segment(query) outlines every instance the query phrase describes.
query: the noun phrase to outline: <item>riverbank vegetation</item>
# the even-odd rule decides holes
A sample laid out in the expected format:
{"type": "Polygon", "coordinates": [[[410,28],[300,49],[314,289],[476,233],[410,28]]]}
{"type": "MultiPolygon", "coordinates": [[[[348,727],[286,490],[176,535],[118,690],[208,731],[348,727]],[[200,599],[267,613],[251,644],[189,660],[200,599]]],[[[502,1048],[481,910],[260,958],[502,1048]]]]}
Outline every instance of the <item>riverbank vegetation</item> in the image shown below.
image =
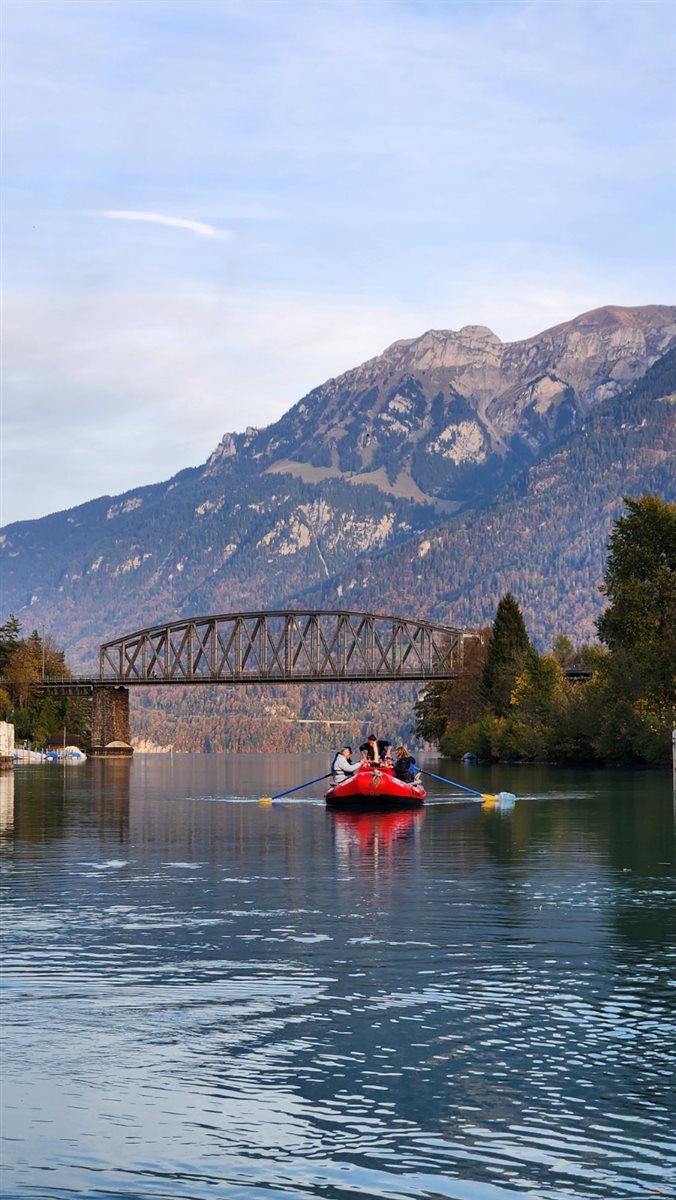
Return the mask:
{"type": "MultiPolygon", "coordinates": [[[[637,500],[625,498],[625,514],[615,523],[609,541],[602,590],[608,603],[597,624],[600,643],[575,646],[568,636],[560,634],[547,654],[538,653],[530,637],[517,599],[509,592],[499,601],[494,622],[465,641],[464,671],[457,680],[432,684],[415,705],[415,735],[454,757],[470,752],[482,759],[580,763],[668,764],[671,760],[671,731],[676,721],[674,700],[676,671],[676,505],[647,494],[637,500]]],[[[358,744],[373,727],[398,740],[410,740],[415,684],[371,685],[309,685],[301,689],[280,685],[261,696],[259,688],[223,689],[148,690],[135,699],[132,714],[134,738],[188,752],[328,750],[342,739],[358,744]]],[[[40,680],[69,677],[63,652],[36,631],[25,637],[14,615],[0,627],[0,718],[14,723],[17,740],[40,748],[63,739],[87,747],[91,715],[89,699],[40,693],[40,680]]]]}
{"type": "Polygon", "coordinates": [[[575,646],[565,634],[558,637],[548,654],[539,654],[529,638],[517,600],[509,592],[500,600],[492,628],[483,631],[468,649],[463,677],[430,686],[416,706],[416,734],[451,756],[473,753],[481,759],[667,765],[671,760],[671,732],[676,722],[676,505],[647,494],[639,499],[625,498],[625,513],[615,523],[610,537],[602,591],[609,603],[597,623],[600,645],[575,646]]]}
{"type": "Polygon", "coordinates": [[[42,638],[36,629],[27,637],[21,637],[21,625],[12,613],[0,628],[0,676],[4,682],[0,689],[0,719],[14,724],[16,744],[29,743],[36,748],[43,748],[49,744],[60,744],[67,739],[68,744],[88,745],[91,706],[86,699],[41,693],[38,686],[42,679],[70,678],[71,673],[65,663],[64,652],[56,647],[49,638],[42,638]]]}

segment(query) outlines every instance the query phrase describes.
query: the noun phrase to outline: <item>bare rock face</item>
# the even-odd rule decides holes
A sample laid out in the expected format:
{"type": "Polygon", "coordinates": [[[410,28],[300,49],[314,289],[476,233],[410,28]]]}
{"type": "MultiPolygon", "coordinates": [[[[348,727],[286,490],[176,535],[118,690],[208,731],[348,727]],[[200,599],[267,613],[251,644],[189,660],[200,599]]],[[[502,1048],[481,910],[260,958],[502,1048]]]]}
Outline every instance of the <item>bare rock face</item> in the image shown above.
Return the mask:
{"type": "Polygon", "coordinates": [[[225,433],[219,444],[207,460],[206,469],[211,472],[221,463],[237,455],[237,443],[234,435],[230,433],[225,433]]]}
{"type": "Polygon", "coordinates": [[[354,484],[367,477],[383,490],[398,496],[402,471],[418,496],[437,506],[458,505],[480,496],[489,477],[498,482],[514,467],[540,454],[554,439],[571,428],[597,404],[624,389],[676,342],[676,307],[650,306],[643,308],[600,308],[522,342],[504,343],[487,327],[468,325],[457,331],[430,330],[418,338],[395,342],[379,356],[314,390],[272,427],[248,436],[241,449],[251,446],[267,470],[308,479],[309,468],[354,484]]]}

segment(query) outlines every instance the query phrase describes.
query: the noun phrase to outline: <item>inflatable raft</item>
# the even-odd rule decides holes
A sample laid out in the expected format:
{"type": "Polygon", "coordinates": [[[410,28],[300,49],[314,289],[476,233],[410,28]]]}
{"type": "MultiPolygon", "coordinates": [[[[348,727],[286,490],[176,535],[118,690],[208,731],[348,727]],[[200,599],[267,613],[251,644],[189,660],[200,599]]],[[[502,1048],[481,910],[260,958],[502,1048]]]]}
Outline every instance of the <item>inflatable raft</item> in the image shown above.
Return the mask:
{"type": "Polygon", "coordinates": [[[420,783],[401,781],[395,774],[393,768],[373,765],[361,766],[357,772],[341,782],[333,785],[325,794],[325,801],[328,806],[348,808],[375,808],[420,807],[424,802],[427,792],[420,783]]]}

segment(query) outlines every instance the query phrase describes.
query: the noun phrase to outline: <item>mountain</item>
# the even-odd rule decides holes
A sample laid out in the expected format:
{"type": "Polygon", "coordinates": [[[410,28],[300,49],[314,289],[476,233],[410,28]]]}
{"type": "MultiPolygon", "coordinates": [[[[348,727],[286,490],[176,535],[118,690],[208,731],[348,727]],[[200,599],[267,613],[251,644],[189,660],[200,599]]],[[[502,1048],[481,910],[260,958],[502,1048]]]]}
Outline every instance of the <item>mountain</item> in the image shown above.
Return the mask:
{"type": "Polygon", "coordinates": [[[676,346],[654,364],[639,381],[591,411],[574,433],[562,436],[539,461],[516,476],[489,505],[458,515],[426,531],[423,537],[410,537],[390,552],[362,555],[352,569],[338,574],[328,583],[294,598],[310,606],[323,607],[338,604],[357,609],[371,605],[375,611],[424,612],[429,618],[477,627],[492,621],[499,598],[508,590],[516,596],[525,615],[527,628],[542,649],[550,646],[558,633],[564,632],[579,640],[595,638],[595,621],[603,605],[599,589],[604,574],[608,537],[615,519],[624,511],[623,497],[651,492],[676,501],[676,346]]]}
{"type": "Polygon", "coordinates": [[[619,393],[675,342],[676,310],[661,305],[638,309],[602,308],[519,343],[504,344],[486,327],[468,326],[457,332],[429,331],[418,339],[397,342],[378,357],[312,391],[272,427],[240,436],[226,435],[208,464],[213,469],[242,454],[268,473],[290,475],[314,484],[340,478],[354,485],[372,484],[387,494],[429,504],[442,511],[453,511],[491,493],[518,467],[537,458],[553,438],[570,429],[599,402],[619,393]]]}
{"type": "Polygon", "coordinates": [[[271,427],[225,436],[204,466],[184,471],[168,482],[93,501],[63,513],[6,527],[2,536],[2,611],[15,611],[25,628],[46,628],[66,648],[73,667],[93,667],[95,646],[109,637],[180,615],[274,607],[318,597],[351,607],[387,608],[476,624],[491,616],[496,598],[510,587],[536,619],[540,638],[565,627],[571,634],[590,633],[607,530],[624,491],[664,490],[668,404],[653,406],[635,432],[622,428],[626,390],[676,344],[676,307],[651,306],[640,308],[601,308],[519,343],[503,344],[489,329],[473,326],[395,343],[380,356],[312,391],[271,427]],[[581,454],[574,479],[560,465],[581,454]],[[547,553],[538,521],[555,543],[547,553]],[[551,501],[551,516],[539,507],[546,493],[551,501]],[[602,494],[596,487],[600,475],[608,481],[602,494]]]}

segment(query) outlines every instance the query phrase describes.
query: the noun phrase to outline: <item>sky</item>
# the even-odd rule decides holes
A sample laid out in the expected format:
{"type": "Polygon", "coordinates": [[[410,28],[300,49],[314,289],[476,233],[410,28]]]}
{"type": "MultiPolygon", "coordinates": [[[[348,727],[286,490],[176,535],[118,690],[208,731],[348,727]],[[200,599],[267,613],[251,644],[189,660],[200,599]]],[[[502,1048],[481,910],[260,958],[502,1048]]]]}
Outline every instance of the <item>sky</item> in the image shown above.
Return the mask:
{"type": "Polygon", "coordinates": [[[436,330],[483,323],[505,340],[524,338],[602,304],[673,303],[676,298],[675,4],[658,2],[428,2],[424,0],[246,0],[2,0],[2,524],[29,519],[160,480],[204,461],[225,432],[272,423],[312,388],[382,352],[391,342],[436,330]]]}

